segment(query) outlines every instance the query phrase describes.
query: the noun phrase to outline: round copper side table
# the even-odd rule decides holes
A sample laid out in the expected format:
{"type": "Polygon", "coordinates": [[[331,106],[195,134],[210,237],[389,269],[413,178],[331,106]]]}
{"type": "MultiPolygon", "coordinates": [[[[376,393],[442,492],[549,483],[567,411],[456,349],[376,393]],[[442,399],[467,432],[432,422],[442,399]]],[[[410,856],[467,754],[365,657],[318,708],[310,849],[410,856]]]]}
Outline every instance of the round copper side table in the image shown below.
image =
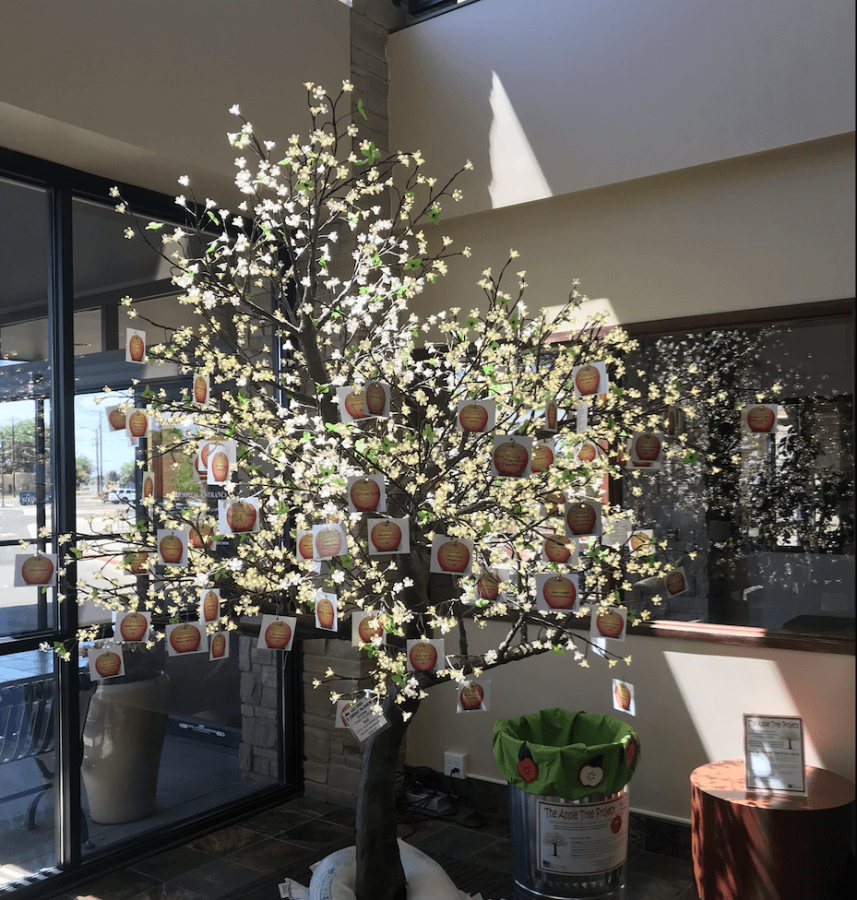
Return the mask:
{"type": "Polygon", "coordinates": [[[853,878],[855,783],[833,772],[813,767],[806,767],[807,796],[745,791],[743,759],[711,763],[695,769],[691,776],[692,808],[692,851],[696,888],[701,900],[828,900],[853,896],[848,883],[853,878]]]}

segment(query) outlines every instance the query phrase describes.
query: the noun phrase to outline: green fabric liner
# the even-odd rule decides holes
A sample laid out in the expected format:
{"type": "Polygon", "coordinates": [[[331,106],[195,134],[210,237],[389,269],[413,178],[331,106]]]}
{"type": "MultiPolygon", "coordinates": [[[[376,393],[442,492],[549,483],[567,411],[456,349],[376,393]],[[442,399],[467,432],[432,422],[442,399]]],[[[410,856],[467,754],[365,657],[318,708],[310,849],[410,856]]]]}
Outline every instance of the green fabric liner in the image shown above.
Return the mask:
{"type": "Polygon", "coordinates": [[[640,759],[640,741],[634,730],[625,722],[608,715],[572,712],[557,708],[544,710],[512,719],[500,719],[495,722],[493,734],[493,752],[500,771],[509,782],[531,794],[577,800],[595,793],[608,794],[618,792],[629,782],[640,759]],[[518,772],[519,754],[524,743],[539,771],[532,782],[525,781],[518,772]],[[581,770],[587,763],[591,763],[585,770],[581,782],[581,770]]]}

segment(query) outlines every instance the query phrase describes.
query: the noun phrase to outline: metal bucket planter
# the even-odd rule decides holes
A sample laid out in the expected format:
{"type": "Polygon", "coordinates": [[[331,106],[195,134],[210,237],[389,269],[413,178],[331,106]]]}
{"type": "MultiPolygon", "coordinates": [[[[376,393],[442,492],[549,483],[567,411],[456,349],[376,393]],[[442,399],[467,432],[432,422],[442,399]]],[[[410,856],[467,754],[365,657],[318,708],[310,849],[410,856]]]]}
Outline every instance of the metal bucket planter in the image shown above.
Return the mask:
{"type": "Polygon", "coordinates": [[[513,900],[607,900],[623,897],[627,848],[629,811],[627,785],[639,760],[639,739],[629,725],[613,717],[553,709],[511,720],[497,720],[494,731],[494,753],[498,766],[508,781],[514,884],[513,900]]]}

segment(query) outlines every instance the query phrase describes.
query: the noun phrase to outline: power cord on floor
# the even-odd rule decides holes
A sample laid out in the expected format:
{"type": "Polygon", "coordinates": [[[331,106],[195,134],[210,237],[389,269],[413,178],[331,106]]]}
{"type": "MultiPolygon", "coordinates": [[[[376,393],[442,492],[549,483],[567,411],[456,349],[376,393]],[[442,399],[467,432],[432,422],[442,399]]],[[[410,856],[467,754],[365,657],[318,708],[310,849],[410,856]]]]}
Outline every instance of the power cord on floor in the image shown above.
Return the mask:
{"type": "Polygon", "coordinates": [[[407,837],[414,833],[421,822],[429,819],[449,822],[454,821],[471,828],[480,828],[486,826],[492,816],[496,816],[499,804],[495,801],[489,809],[479,807],[471,792],[460,792],[456,779],[443,775],[428,767],[408,767],[402,772],[397,773],[397,809],[400,823],[413,826],[407,837]],[[442,800],[451,802],[451,808],[442,813],[430,808],[434,802],[442,800]],[[420,797],[415,801],[414,796],[420,797]]]}

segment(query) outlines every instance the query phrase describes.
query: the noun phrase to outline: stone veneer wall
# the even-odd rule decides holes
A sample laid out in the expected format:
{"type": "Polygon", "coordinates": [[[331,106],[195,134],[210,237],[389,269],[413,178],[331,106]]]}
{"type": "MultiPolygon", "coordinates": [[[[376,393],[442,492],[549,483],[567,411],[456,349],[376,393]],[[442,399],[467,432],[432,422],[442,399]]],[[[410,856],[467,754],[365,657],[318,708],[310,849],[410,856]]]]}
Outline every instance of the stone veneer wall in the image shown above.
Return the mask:
{"type": "Polygon", "coordinates": [[[262,783],[271,783],[279,779],[277,742],[279,697],[277,690],[277,668],[280,654],[276,651],[256,648],[256,638],[242,634],[239,639],[240,702],[242,729],[242,741],[239,748],[239,761],[241,770],[262,783]]]}

